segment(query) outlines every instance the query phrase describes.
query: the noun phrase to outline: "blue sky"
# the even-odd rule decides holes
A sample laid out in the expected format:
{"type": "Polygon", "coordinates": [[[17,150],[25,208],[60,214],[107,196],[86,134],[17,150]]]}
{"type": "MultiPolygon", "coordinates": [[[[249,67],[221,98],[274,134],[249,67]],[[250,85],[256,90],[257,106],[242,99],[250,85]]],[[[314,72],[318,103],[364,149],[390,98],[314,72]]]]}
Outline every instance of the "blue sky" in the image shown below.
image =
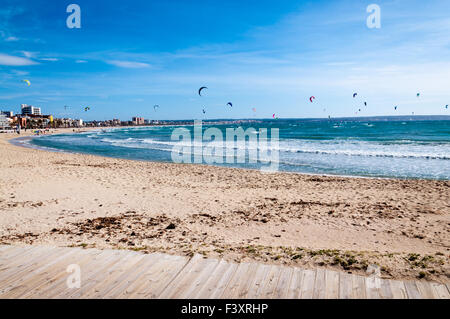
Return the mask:
{"type": "Polygon", "coordinates": [[[450,0],[418,1],[414,0],[368,1],[351,0],[343,1],[258,0],[252,1],[188,1],[38,0],[28,1],[2,0],[0,7],[0,109],[18,111],[21,103],[40,106],[45,113],[88,120],[116,118],[126,120],[134,116],[157,119],[230,118],[269,118],[275,112],[279,118],[305,117],[352,116],[361,108],[357,116],[407,114],[450,114],[445,105],[450,103],[450,0]],[[81,29],[68,29],[66,7],[74,2],[81,7],[81,29]],[[373,2],[381,7],[381,29],[368,29],[366,7],[373,2]],[[209,88],[202,98],[196,94],[201,85],[209,88]],[[29,79],[33,85],[28,88],[22,79],[29,79]],[[83,112],[84,106],[91,106],[91,112],[83,112]],[[317,97],[314,103],[308,102],[311,95],[317,97]],[[233,109],[226,106],[228,101],[233,102],[233,109]],[[152,110],[155,104],[161,105],[157,111],[152,110]],[[356,98],[351,98],[354,92],[360,93],[356,98]],[[72,107],[65,111],[64,104],[72,107]],[[203,106],[208,113],[202,115],[203,106]]]}

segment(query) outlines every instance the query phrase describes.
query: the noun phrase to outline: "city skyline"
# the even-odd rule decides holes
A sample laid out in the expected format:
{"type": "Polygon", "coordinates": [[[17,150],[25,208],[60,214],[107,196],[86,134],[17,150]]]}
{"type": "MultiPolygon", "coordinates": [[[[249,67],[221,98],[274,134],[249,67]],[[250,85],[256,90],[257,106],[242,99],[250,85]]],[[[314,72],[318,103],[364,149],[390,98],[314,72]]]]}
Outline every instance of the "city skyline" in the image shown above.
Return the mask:
{"type": "Polygon", "coordinates": [[[280,118],[306,118],[392,115],[448,115],[450,96],[448,89],[450,30],[449,3],[444,1],[375,1],[381,7],[381,29],[370,29],[366,26],[368,1],[278,1],[276,8],[265,1],[254,3],[228,2],[220,5],[197,1],[186,4],[180,0],[167,3],[151,1],[134,1],[130,3],[115,1],[75,1],[81,7],[81,29],[69,29],[66,25],[68,3],[59,0],[52,6],[43,0],[19,4],[6,0],[0,11],[0,105],[6,110],[24,104],[36,105],[56,117],[83,118],[87,121],[139,117],[155,120],[185,120],[199,118],[270,118],[274,113],[280,118]],[[200,86],[208,86],[202,98],[197,93],[200,86]],[[317,98],[312,104],[308,99],[311,95],[317,98]],[[23,79],[28,79],[32,85],[27,86],[23,79]],[[233,107],[226,106],[231,100],[233,107]],[[155,111],[154,104],[161,106],[155,111]]]}

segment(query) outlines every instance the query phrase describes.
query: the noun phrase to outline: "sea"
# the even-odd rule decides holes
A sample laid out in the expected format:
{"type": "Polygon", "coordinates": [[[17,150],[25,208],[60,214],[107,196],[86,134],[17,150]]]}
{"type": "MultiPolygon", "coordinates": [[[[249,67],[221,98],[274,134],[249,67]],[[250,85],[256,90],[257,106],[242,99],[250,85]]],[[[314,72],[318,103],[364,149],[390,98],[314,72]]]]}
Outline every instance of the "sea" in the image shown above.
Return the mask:
{"type": "Polygon", "coordinates": [[[450,180],[450,116],[398,116],[386,117],[323,119],[225,120],[203,121],[202,126],[202,135],[211,127],[217,136],[207,138],[199,145],[194,139],[194,127],[190,125],[174,125],[139,127],[107,128],[81,133],[40,136],[27,141],[31,146],[58,151],[81,153],[136,160],[162,162],[174,162],[174,151],[179,155],[191,154],[191,163],[195,163],[194,155],[203,154],[196,163],[252,169],[258,169],[267,164],[267,158],[262,159],[255,150],[260,150],[262,144],[269,145],[270,152],[276,152],[276,166],[279,171],[312,174],[384,178],[450,180]],[[247,139],[236,141],[225,141],[227,129],[241,128],[248,133],[247,139]],[[244,150],[245,160],[240,162],[229,159],[230,155],[244,150]],[[278,143],[268,143],[274,135],[272,129],[278,129],[278,143]],[[179,130],[188,134],[180,141],[178,136],[179,130]],[[265,141],[262,133],[266,128],[268,137],[265,141]],[[185,137],[191,135],[191,140],[185,137]],[[224,141],[219,138],[222,134],[224,141]]]}

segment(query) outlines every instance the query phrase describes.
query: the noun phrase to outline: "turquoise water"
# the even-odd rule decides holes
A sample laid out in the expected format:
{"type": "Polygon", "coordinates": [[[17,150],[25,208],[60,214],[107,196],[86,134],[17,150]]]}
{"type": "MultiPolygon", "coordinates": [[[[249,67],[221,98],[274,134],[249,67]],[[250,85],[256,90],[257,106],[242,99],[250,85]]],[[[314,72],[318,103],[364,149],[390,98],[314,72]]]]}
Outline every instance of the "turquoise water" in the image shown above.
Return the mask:
{"type": "MultiPolygon", "coordinates": [[[[441,179],[450,179],[450,120],[416,120],[407,117],[397,118],[322,120],[263,120],[242,124],[212,125],[225,133],[225,129],[241,127],[245,130],[251,127],[257,130],[261,128],[279,128],[279,170],[292,172],[354,176],[441,179]]],[[[66,134],[40,137],[30,140],[31,145],[53,149],[129,159],[171,162],[173,146],[180,142],[171,140],[172,131],[177,127],[126,128],[112,129],[76,134],[66,134]]],[[[250,141],[235,144],[223,143],[216,141],[214,145],[226,153],[226,148],[239,149],[246,148],[246,163],[220,164],[216,165],[250,168],[259,168],[266,163],[248,163],[251,156],[250,150],[258,149],[258,145],[250,141]]],[[[184,127],[192,133],[193,126],[184,127]]],[[[211,127],[204,123],[203,130],[211,127]]]]}

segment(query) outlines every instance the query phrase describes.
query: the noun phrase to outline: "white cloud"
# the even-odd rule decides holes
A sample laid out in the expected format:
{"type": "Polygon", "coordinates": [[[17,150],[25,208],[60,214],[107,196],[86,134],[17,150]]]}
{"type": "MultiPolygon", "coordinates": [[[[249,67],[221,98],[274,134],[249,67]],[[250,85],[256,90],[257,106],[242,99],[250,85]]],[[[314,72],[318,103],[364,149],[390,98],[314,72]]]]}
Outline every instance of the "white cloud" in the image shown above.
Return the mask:
{"type": "Polygon", "coordinates": [[[12,36],[10,36],[6,38],[5,41],[10,42],[19,41],[19,38],[12,36]]]}
{"type": "Polygon", "coordinates": [[[75,63],[87,63],[87,61],[83,60],[76,60],[75,63]]]}
{"type": "Polygon", "coordinates": [[[39,60],[48,61],[49,61],[53,62],[60,61],[56,58],[43,58],[39,60]]]}
{"type": "Polygon", "coordinates": [[[29,75],[29,72],[17,70],[13,70],[12,73],[16,75],[21,76],[29,75]]]}
{"type": "Polygon", "coordinates": [[[36,55],[35,54],[34,52],[26,51],[21,51],[23,55],[27,58],[32,58],[36,55]]]}
{"type": "Polygon", "coordinates": [[[128,68],[145,68],[150,67],[150,65],[146,63],[129,61],[109,60],[111,61],[107,61],[108,64],[114,65],[119,67],[128,68]]]}
{"type": "Polygon", "coordinates": [[[12,56],[0,53],[0,65],[15,66],[22,66],[33,65],[37,64],[36,62],[29,59],[20,57],[12,56]]]}

